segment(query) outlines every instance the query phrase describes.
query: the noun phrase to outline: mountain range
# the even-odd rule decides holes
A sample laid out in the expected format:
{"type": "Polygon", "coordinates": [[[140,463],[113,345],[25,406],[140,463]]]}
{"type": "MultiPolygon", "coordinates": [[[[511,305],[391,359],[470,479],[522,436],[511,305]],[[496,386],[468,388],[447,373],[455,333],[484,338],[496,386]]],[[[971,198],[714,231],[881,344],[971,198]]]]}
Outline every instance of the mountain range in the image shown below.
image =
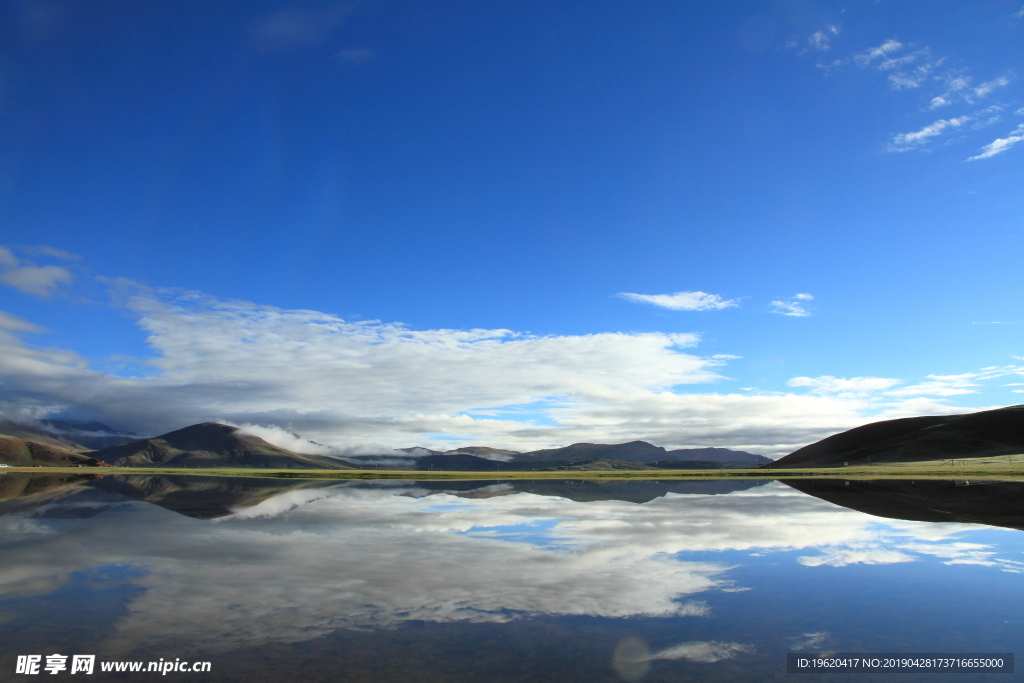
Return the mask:
{"type": "Polygon", "coordinates": [[[570,460],[586,460],[607,459],[620,461],[645,463],[661,461],[694,461],[744,463],[748,467],[752,464],[766,464],[772,461],[767,457],[744,452],[721,448],[705,448],[668,450],[643,441],[634,441],[621,444],[606,444],[578,443],[555,449],[547,449],[517,454],[515,460],[549,461],[570,460]]]}
{"type": "MultiPolygon", "coordinates": [[[[770,458],[745,452],[721,448],[705,448],[668,450],[643,441],[635,441],[621,444],[605,444],[579,443],[556,449],[544,449],[525,453],[485,447],[467,447],[442,452],[421,448],[399,449],[410,456],[402,467],[426,471],[528,471],[564,469],[583,470],[703,469],[748,468],[770,463],[770,458]]],[[[365,462],[370,463],[384,456],[347,456],[346,461],[354,463],[365,462]]]]}
{"type": "Polygon", "coordinates": [[[580,443],[556,449],[547,449],[525,453],[483,446],[465,447],[444,451],[415,447],[372,456],[335,457],[297,453],[278,447],[234,427],[218,423],[203,423],[151,438],[139,438],[129,432],[121,432],[95,421],[50,420],[28,425],[0,419],[0,464],[15,466],[84,466],[153,467],[316,469],[344,469],[378,467],[382,459],[387,459],[391,467],[427,471],[486,471],[666,469],[717,469],[727,467],[747,468],[770,462],[769,458],[740,451],[718,448],[668,450],[642,441],[619,444],[580,443]]]}
{"type": "Polygon", "coordinates": [[[520,471],[567,468],[592,470],[750,467],[769,462],[768,458],[744,452],[718,448],[667,450],[642,441],[619,444],[575,444],[562,448],[522,453],[516,451],[483,446],[464,447],[443,451],[414,447],[372,456],[335,457],[300,454],[280,448],[228,425],[210,422],[192,426],[153,438],[140,438],[130,432],[118,431],[98,421],[46,420],[27,425],[0,418],[0,464],[16,466],[110,465],[132,467],[225,467],[311,469],[342,469],[377,466],[382,458],[393,460],[395,468],[443,471],[520,471]]]}
{"type": "Polygon", "coordinates": [[[27,425],[0,419],[0,464],[19,466],[88,466],[155,467],[315,469],[345,469],[375,467],[444,471],[494,471],[748,468],[769,465],[773,468],[838,467],[860,465],[948,460],[1024,454],[1024,404],[968,414],[904,418],[873,423],[836,434],[804,447],[774,462],[761,455],[721,448],[667,449],[642,441],[613,444],[578,443],[559,448],[522,452],[478,446],[439,451],[416,447],[370,456],[331,456],[302,454],[283,449],[237,428],[219,423],[203,423],[142,440],[98,422],[50,421],[27,425]],[[98,444],[112,444],[95,451],[71,436],[98,444]]]}
{"type": "MultiPolygon", "coordinates": [[[[287,480],[249,477],[201,477],[155,474],[133,475],[13,473],[0,477],[0,516],[18,513],[50,518],[89,518],[136,500],[156,505],[179,514],[198,519],[216,519],[259,504],[281,494],[301,490],[325,490],[340,487],[380,490],[379,482],[340,482],[325,480],[287,480]]],[[[754,480],[684,481],[640,481],[518,480],[510,482],[470,481],[432,481],[410,482],[402,495],[421,497],[443,493],[474,499],[525,493],[559,497],[581,502],[609,501],[614,500],[641,504],[670,493],[714,495],[749,489],[769,483],[767,479],[754,480]]],[[[320,498],[312,494],[308,499],[320,498]]]]}

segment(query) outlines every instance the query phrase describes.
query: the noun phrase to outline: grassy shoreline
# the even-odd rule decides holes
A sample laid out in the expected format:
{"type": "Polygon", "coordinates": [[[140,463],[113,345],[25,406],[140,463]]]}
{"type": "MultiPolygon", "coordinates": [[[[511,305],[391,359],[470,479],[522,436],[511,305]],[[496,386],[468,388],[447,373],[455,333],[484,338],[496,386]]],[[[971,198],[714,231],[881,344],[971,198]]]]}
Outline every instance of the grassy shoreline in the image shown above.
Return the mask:
{"type": "Polygon", "coordinates": [[[554,471],[468,471],[368,470],[323,470],[218,468],[202,469],[198,468],[44,467],[0,467],[0,473],[127,475],[159,475],[344,480],[410,480],[433,481],[516,480],[598,480],[631,481],[670,480],[707,481],[734,479],[783,479],[802,478],[847,479],[969,479],[1024,480],[1024,463],[1007,464],[987,462],[943,461],[835,468],[740,469],[734,470],[672,470],[554,471]]]}

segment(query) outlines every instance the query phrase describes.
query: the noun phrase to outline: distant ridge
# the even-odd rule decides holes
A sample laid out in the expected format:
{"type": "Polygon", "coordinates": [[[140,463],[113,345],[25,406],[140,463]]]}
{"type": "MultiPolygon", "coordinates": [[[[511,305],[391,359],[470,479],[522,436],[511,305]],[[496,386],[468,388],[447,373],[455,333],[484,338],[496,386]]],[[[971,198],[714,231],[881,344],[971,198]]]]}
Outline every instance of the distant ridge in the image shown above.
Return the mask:
{"type": "Polygon", "coordinates": [[[440,451],[419,447],[400,448],[390,455],[405,454],[397,457],[415,457],[420,458],[434,456],[451,456],[466,455],[491,460],[507,460],[514,456],[520,455],[520,452],[489,447],[464,447],[446,451],[440,451]]]}
{"type": "Polygon", "coordinates": [[[156,437],[100,450],[90,454],[94,457],[116,466],[228,468],[325,469],[353,469],[338,460],[323,456],[299,454],[274,446],[259,437],[242,433],[237,427],[209,422],[191,426],[156,437]]]}
{"type": "Polygon", "coordinates": [[[45,428],[59,436],[68,438],[91,449],[100,449],[132,442],[140,439],[139,435],[129,432],[118,431],[107,425],[94,420],[41,420],[40,422],[45,428]]]}
{"type": "Polygon", "coordinates": [[[721,448],[705,448],[668,450],[643,441],[634,441],[621,444],[605,444],[577,443],[562,448],[533,451],[515,456],[514,461],[540,460],[545,461],[568,460],[596,460],[603,459],[643,463],[671,461],[692,461],[742,463],[749,465],[767,464],[772,461],[764,456],[721,448]]]}
{"type": "Polygon", "coordinates": [[[106,463],[87,455],[41,442],[8,436],[0,436],[0,464],[16,467],[106,467],[106,463]]]}
{"type": "Polygon", "coordinates": [[[643,462],[667,459],[665,449],[643,441],[634,441],[620,444],[575,443],[564,447],[552,449],[545,449],[524,453],[516,456],[515,461],[535,460],[546,461],[575,460],[593,460],[604,459],[633,462],[643,462]]]}
{"type": "Polygon", "coordinates": [[[998,409],[958,415],[914,417],[872,423],[837,434],[797,450],[773,463],[771,467],[836,467],[893,462],[908,462],[963,458],[988,457],[1024,453],[1024,405],[1016,405],[998,409]]]}
{"type": "Polygon", "coordinates": [[[65,438],[45,428],[27,424],[23,424],[0,418],[0,436],[5,436],[32,441],[74,452],[83,452],[93,450],[82,444],[65,438]]]}
{"type": "Polygon", "coordinates": [[[745,463],[757,465],[770,463],[771,459],[765,456],[723,448],[708,447],[704,448],[682,449],[667,451],[669,459],[677,461],[696,461],[726,463],[745,463]]]}
{"type": "Polygon", "coordinates": [[[444,454],[449,455],[462,454],[486,458],[509,458],[521,454],[516,451],[487,447],[464,447],[448,451],[444,454]]]}

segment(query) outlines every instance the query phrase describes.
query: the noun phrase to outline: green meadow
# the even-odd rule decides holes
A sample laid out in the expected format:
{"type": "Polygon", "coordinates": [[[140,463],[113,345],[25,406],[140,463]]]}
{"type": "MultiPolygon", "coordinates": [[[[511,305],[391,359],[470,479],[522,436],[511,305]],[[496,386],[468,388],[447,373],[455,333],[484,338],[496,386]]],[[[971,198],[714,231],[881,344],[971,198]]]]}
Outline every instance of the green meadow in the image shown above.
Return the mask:
{"type": "Polygon", "coordinates": [[[628,470],[478,471],[360,470],[279,469],[265,468],[197,468],[113,467],[95,468],[73,467],[4,467],[2,472],[14,472],[44,474],[149,475],[159,475],[351,480],[419,480],[424,481],[473,480],[692,480],[821,478],[840,479],[1024,479],[1024,455],[1014,456],[881,464],[832,468],[762,468],[699,470],[628,470]]]}

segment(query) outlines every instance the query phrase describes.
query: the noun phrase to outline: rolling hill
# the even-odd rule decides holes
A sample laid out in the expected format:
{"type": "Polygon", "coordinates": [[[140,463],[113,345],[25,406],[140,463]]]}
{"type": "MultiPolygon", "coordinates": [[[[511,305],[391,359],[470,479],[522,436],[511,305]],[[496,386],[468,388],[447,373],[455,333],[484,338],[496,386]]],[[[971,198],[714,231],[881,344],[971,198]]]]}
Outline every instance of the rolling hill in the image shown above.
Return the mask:
{"type": "Polygon", "coordinates": [[[797,450],[772,464],[772,468],[797,467],[837,467],[897,462],[912,462],[997,456],[1024,453],[1024,404],[1004,408],[960,415],[914,417],[872,423],[837,434],[797,450]]]}
{"type": "Polygon", "coordinates": [[[306,469],[353,469],[336,459],[317,455],[299,454],[274,446],[258,437],[246,434],[232,426],[216,423],[202,423],[171,432],[157,437],[103,449],[92,453],[94,457],[115,466],[158,467],[306,469]]]}

